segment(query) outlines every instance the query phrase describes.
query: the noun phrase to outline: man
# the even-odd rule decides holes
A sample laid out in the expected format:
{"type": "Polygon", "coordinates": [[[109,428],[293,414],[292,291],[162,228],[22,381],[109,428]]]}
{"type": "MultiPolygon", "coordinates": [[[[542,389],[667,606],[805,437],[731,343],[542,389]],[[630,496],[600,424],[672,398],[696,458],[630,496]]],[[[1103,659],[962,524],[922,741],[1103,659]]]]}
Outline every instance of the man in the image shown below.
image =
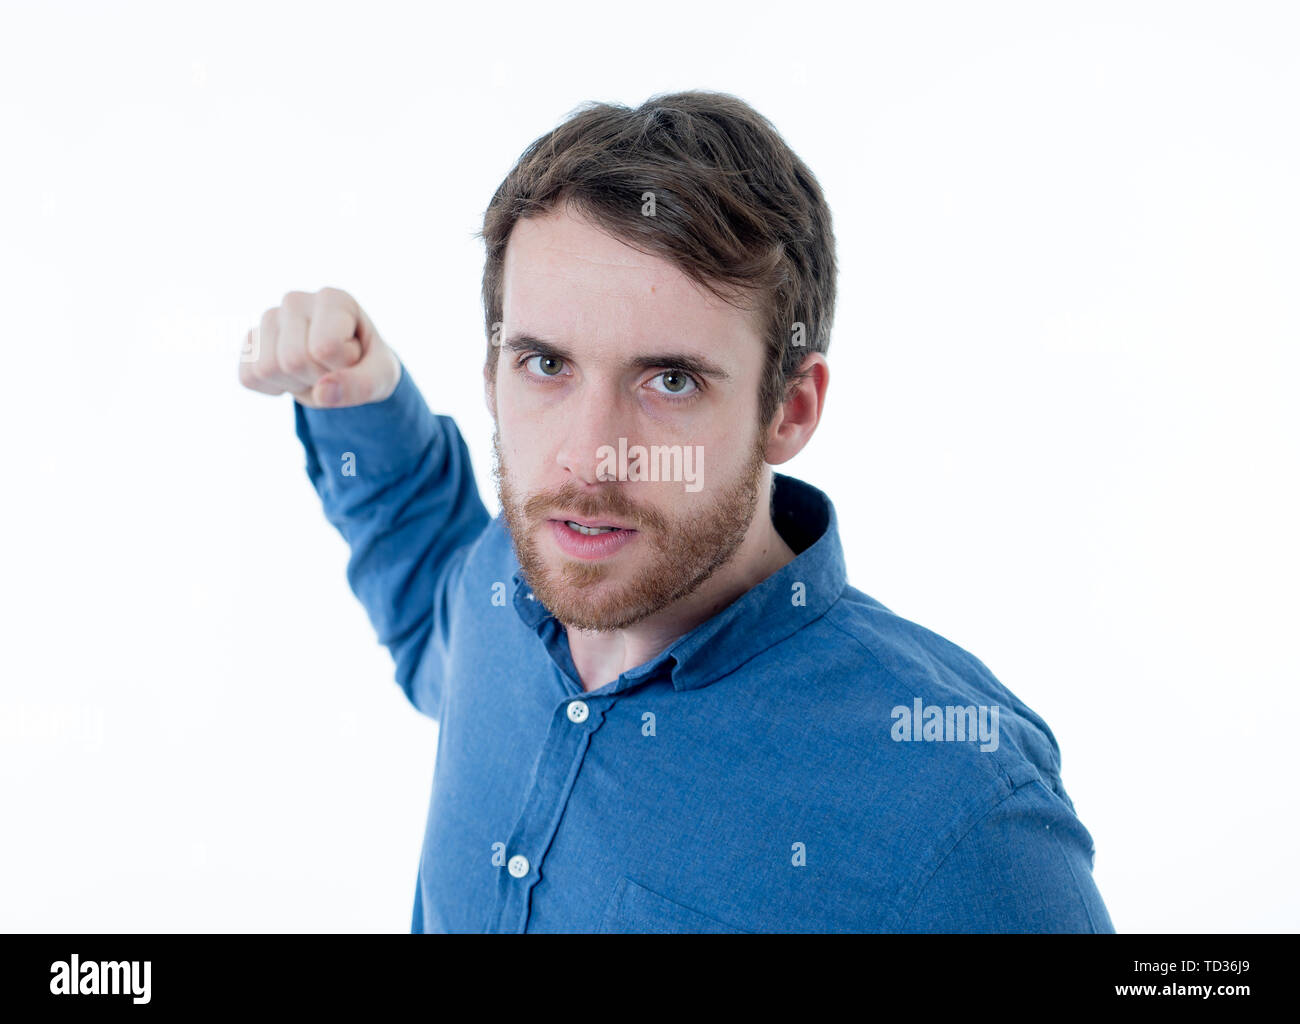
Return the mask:
{"type": "Polygon", "coordinates": [[[488,517],[455,422],[429,411],[409,374],[352,296],[340,291],[292,292],[264,316],[240,379],[268,394],[291,392],[310,479],[351,550],[347,578],[395,661],[397,681],[414,706],[440,723],[433,793],[418,875],[411,930],[468,932],[1113,931],[1091,875],[1094,848],[1060,781],[1058,747],[1048,727],[971,655],[847,584],[834,507],[822,491],[772,470],[808,444],[825,404],[836,270],[830,214],[815,178],[766,120],[733,96],[689,91],[655,98],[638,109],[592,104],[528,148],[495,193],[484,220],[485,394],[492,413],[500,516],[488,517]]]}

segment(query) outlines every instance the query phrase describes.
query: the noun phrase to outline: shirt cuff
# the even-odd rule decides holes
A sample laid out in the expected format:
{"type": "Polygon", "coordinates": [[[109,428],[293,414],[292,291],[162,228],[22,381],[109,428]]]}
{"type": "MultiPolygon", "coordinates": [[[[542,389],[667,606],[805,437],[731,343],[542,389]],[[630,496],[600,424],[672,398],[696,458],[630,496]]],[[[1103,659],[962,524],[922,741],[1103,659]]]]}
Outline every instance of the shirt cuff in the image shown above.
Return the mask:
{"type": "Polygon", "coordinates": [[[294,399],[296,434],[322,464],[336,468],[350,454],[357,471],[384,472],[402,471],[415,464],[438,434],[437,422],[403,363],[398,383],[391,395],[381,401],[337,409],[316,409],[305,406],[294,399]]]}

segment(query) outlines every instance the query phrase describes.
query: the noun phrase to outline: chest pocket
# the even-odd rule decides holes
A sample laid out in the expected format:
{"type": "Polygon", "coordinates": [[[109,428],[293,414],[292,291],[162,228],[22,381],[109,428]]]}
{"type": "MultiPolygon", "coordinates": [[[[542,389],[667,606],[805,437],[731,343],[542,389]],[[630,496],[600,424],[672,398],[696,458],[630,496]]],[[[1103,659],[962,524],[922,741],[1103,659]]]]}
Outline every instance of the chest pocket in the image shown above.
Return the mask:
{"type": "Polygon", "coordinates": [[[633,933],[666,934],[703,933],[712,934],[752,934],[741,929],[730,926],[690,908],[659,895],[626,877],[621,877],[605,907],[598,933],[633,933]]]}

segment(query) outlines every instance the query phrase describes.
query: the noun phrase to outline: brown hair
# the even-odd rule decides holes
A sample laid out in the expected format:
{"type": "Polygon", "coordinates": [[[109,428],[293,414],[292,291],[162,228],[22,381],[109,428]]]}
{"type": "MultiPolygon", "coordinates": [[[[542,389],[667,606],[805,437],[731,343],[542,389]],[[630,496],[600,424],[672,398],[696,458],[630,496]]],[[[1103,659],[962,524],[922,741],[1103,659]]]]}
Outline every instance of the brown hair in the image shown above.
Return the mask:
{"type": "Polygon", "coordinates": [[[765,427],[802,377],[797,369],[808,352],[827,352],[836,295],[836,262],[830,212],[815,177],[764,117],[740,99],[726,93],[687,91],[654,96],[636,109],[597,101],[582,105],[563,123],[528,146],[494,193],[479,233],[487,248],[482,289],[488,344],[486,372],[495,381],[499,325],[503,319],[502,282],[505,251],[513,226],[521,218],[547,214],[564,202],[634,249],[672,261],[693,281],[737,308],[755,309],[736,300],[744,293],[753,294],[766,346],[765,370],[759,396],[760,425],[765,427]],[[653,193],[654,216],[643,215],[643,195],[653,193]],[[798,325],[802,325],[801,344],[791,342],[798,325]]]}

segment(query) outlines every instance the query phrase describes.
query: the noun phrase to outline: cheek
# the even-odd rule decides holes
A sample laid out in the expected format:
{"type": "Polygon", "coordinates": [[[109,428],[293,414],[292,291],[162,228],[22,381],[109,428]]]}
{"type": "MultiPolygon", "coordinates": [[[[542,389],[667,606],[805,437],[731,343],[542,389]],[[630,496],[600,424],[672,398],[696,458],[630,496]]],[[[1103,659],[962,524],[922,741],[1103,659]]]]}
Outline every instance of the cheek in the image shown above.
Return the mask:
{"type": "Polygon", "coordinates": [[[528,415],[527,411],[512,407],[509,402],[501,402],[498,407],[498,426],[500,446],[512,477],[521,481],[529,480],[537,474],[538,469],[546,461],[549,432],[539,429],[536,417],[528,415]]]}
{"type": "Polygon", "coordinates": [[[510,377],[504,367],[499,369],[496,385],[497,421],[504,443],[507,438],[513,442],[517,441],[523,434],[521,427],[532,415],[519,391],[518,382],[510,377]]]}
{"type": "Polygon", "coordinates": [[[518,448],[535,448],[541,437],[555,432],[557,426],[564,422],[564,415],[552,397],[548,400],[549,389],[533,385],[503,365],[499,370],[497,389],[497,417],[504,437],[508,434],[518,448]],[[547,430],[540,429],[544,423],[547,430]]]}

